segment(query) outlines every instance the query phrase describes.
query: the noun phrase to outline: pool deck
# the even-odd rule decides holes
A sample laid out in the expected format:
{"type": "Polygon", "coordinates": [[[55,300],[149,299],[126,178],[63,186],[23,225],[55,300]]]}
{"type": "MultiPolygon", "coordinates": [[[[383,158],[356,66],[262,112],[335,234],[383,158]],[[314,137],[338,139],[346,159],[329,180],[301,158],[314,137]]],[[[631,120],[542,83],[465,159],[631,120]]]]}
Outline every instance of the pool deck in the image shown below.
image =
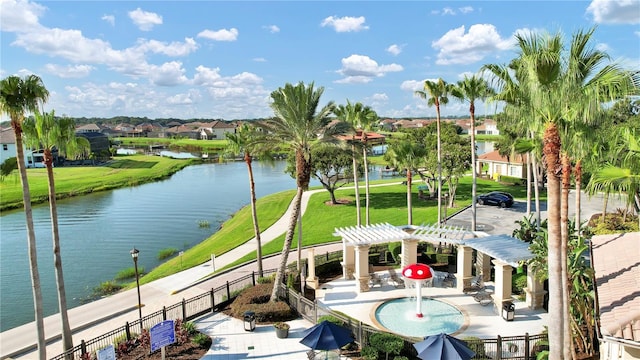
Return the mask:
{"type": "MultiPolygon", "coordinates": [[[[537,310],[530,310],[524,302],[514,298],[512,302],[516,305],[514,321],[505,321],[493,304],[484,306],[475,301],[472,295],[463,294],[455,288],[431,287],[422,287],[422,296],[445,302],[454,306],[463,313],[465,320],[461,329],[451,335],[460,338],[471,336],[483,338],[494,338],[498,335],[503,336],[510,336],[523,335],[527,332],[531,335],[541,333],[549,319],[548,315],[543,309],[537,310]]],[[[375,309],[386,300],[416,296],[416,288],[396,288],[392,285],[384,283],[380,286],[372,287],[369,292],[357,293],[355,280],[338,279],[322,285],[322,288],[316,291],[317,300],[320,305],[346,314],[376,328],[384,329],[375,321],[375,309]]],[[[486,283],[488,292],[492,290],[492,283],[486,283]]],[[[386,272],[378,272],[380,276],[386,272]]],[[[424,314],[429,309],[423,309],[424,314]]]]}

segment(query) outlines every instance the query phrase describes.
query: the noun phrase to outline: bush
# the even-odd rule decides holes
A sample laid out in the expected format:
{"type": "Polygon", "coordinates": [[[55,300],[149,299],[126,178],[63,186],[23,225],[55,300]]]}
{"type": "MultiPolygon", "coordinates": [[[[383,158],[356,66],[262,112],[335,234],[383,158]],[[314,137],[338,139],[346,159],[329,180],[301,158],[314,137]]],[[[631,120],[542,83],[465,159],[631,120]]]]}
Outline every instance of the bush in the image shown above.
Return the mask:
{"type": "Polygon", "coordinates": [[[392,255],[395,263],[400,263],[401,261],[400,256],[402,249],[401,242],[391,242],[388,244],[388,248],[392,255]]]}
{"type": "Polygon", "coordinates": [[[114,281],[105,281],[107,282],[102,282],[99,286],[94,288],[93,292],[95,296],[104,296],[112,294],[117,292],[122,289],[123,286],[119,284],[114,281]]]}
{"type": "Polygon", "coordinates": [[[178,250],[174,248],[166,248],[161,250],[160,250],[157,256],[158,261],[159,260],[163,260],[168,258],[172,256],[178,252],[178,250]]]}
{"type": "Polygon", "coordinates": [[[342,326],[344,325],[344,322],[338,318],[334,316],[330,315],[323,315],[318,318],[318,323],[320,323],[326,320],[327,321],[337,325],[342,326]]]}
{"type": "Polygon", "coordinates": [[[378,358],[378,351],[376,348],[369,346],[364,346],[361,351],[361,357],[365,360],[377,360],[378,358]]]}
{"type": "Polygon", "coordinates": [[[258,277],[257,282],[259,284],[274,284],[272,283],[276,280],[275,279],[276,274],[275,273],[271,275],[266,277],[258,277]]]}
{"type": "Polygon", "coordinates": [[[230,306],[231,316],[242,319],[246,311],[253,311],[256,317],[256,321],[261,322],[287,321],[295,318],[295,315],[287,303],[281,301],[271,302],[269,300],[273,286],[272,284],[257,284],[256,286],[252,286],[245,289],[238,295],[230,306]]]}
{"type": "Polygon", "coordinates": [[[391,354],[395,355],[399,355],[404,347],[404,340],[400,337],[396,335],[388,333],[374,333],[369,337],[369,341],[370,345],[379,351],[384,353],[388,355],[391,354]]]}
{"type": "Polygon", "coordinates": [[[471,336],[461,339],[467,343],[467,347],[471,350],[477,354],[474,357],[474,359],[486,359],[490,358],[486,356],[484,344],[481,339],[477,337],[476,337],[471,336]]]}
{"type": "Polygon", "coordinates": [[[201,348],[209,348],[211,345],[211,338],[207,335],[202,333],[198,333],[194,335],[191,342],[197,345],[201,348]]]}
{"type": "Polygon", "coordinates": [[[525,274],[517,274],[512,277],[512,292],[519,295],[523,294],[525,289],[527,285],[527,275],[525,274]]]}

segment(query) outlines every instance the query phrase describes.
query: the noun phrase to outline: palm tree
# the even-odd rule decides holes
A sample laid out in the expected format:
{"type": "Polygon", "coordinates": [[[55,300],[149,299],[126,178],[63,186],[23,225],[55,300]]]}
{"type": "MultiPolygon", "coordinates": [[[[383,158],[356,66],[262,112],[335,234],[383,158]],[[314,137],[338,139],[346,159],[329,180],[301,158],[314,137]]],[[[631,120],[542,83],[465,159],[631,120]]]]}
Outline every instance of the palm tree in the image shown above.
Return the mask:
{"type": "Polygon", "coordinates": [[[61,255],[55,185],[53,166],[54,161],[53,150],[57,148],[60,154],[71,155],[76,152],[75,122],[69,118],[56,119],[53,111],[42,114],[36,110],[35,117],[23,120],[23,131],[25,135],[25,143],[32,149],[43,149],[43,161],[46,168],[48,179],[48,191],[51,220],[55,274],[58,296],[58,305],[61,318],[62,331],[62,341],[64,352],[73,348],[73,341],[69,323],[61,255]]]}
{"type": "Polygon", "coordinates": [[[258,275],[259,277],[263,277],[262,251],[261,244],[260,231],[257,214],[256,205],[256,200],[255,185],[252,165],[253,159],[256,154],[261,158],[266,160],[272,158],[268,156],[269,151],[256,140],[259,134],[256,128],[243,123],[236,131],[236,133],[228,133],[226,138],[228,142],[226,152],[233,154],[242,154],[248,170],[249,180],[252,217],[256,242],[258,275]]]}
{"type": "Polygon", "coordinates": [[[399,169],[404,168],[406,172],[407,198],[408,220],[408,225],[412,225],[412,178],[413,170],[418,168],[426,154],[424,146],[405,140],[391,142],[385,155],[385,159],[391,162],[393,166],[399,169]]]}
{"type": "Polygon", "coordinates": [[[486,80],[476,75],[469,77],[465,75],[464,80],[458,81],[456,87],[452,90],[451,94],[462,102],[467,101],[469,105],[471,127],[470,131],[471,135],[471,150],[472,178],[472,218],[471,231],[476,231],[476,209],[477,183],[476,160],[475,125],[475,104],[476,100],[485,100],[494,93],[486,80]]]}
{"type": "Polygon", "coordinates": [[[23,78],[16,76],[10,76],[0,81],[0,111],[10,117],[12,127],[15,134],[16,143],[17,161],[23,193],[23,203],[26,220],[28,248],[34,303],[35,319],[37,335],[38,358],[42,360],[46,359],[46,347],[44,330],[41,287],[37,261],[35,233],[32,214],[31,198],[25,162],[22,134],[22,124],[25,112],[35,112],[40,104],[44,103],[48,98],[49,94],[40,77],[34,75],[30,75],[23,78]]]}
{"type": "Polygon", "coordinates": [[[438,192],[438,201],[437,199],[438,207],[437,213],[438,218],[437,225],[440,226],[442,219],[441,213],[442,203],[442,160],[440,118],[440,105],[446,105],[449,101],[448,96],[454,85],[446,83],[441,77],[436,81],[425,80],[424,86],[424,90],[415,91],[415,94],[424,99],[427,99],[428,107],[435,106],[436,110],[437,132],[437,144],[438,192]]]}
{"type": "MultiPolygon", "coordinates": [[[[350,103],[347,99],[347,105],[338,105],[334,111],[337,116],[342,117],[344,121],[349,122],[354,128],[356,135],[358,131],[361,131],[360,139],[362,146],[363,163],[365,183],[365,224],[370,225],[370,210],[369,183],[368,166],[367,155],[368,149],[367,144],[368,138],[367,131],[370,131],[377,121],[378,117],[375,111],[359,102],[355,104],[350,103]]],[[[356,206],[358,213],[358,225],[360,225],[360,220],[359,195],[356,190],[356,206]]],[[[354,171],[354,180],[357,189],[357,172],[354,171]]],[[[357,169],[356,158],[354,152],[354,169],[357,169]]],[[[351,136],[354,143],[356,136],[351,136]]],[[[355,144],[352,149],[355,150],[355,144]]]]}
{"type": "MultiPolygon", "coordinates": [[[[356,154],[357,154],[356,147],[356,131],[352,132],[350,141],[352,149],[352,157],[354,185],[356,216],[356,223],[359,228],[362,223],[361,217],[359,188],[358,165],[356,154]]],[[[362,103],[351,104],[347,99],[347,105],[339,105],[334,108],[333,113],[340,119],[352,125],[356,123],[357,113],[361,111],[362,103]]]]}
{"type": "Polygon", "coordinates": [[[324,91],[323,87],[315,88],[313,83],[307,86],[302,81],[295,85],[287,84],[271,93],[272,105],[275,117],[264,122],[260,125],[266,132],[266,136],[261,140],[275,144],[283,144],[293,151],[295,155],[297,191],[293,203],[290,221],[285,237],[279,266],[276,273],[276,279],[270,301],[276,301],[278,290],[284,275],[296,225],[300,211],[302,195],[308,188],[311,175],[311,148],[315,143],[324,142],[338,142],[336,135],[344,135],[350,126],[344,122],[335,122],[329,125],[329,119],[334,107],[333,101],[318,110],[320,98],[324,91]]]}

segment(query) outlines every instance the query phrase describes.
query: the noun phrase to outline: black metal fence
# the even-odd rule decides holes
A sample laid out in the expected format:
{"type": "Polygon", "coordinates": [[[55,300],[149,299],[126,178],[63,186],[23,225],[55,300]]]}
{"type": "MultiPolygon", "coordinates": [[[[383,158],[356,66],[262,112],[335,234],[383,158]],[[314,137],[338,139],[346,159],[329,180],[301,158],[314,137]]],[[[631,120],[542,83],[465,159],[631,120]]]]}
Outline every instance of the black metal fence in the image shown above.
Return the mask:
{"type": "MultiPolygon", "coordinates": [[[[82,340],[80,344],[68,351],[52,358],[52,360],[73,359],[88,359],[99,350],[107,346],[135,338],[143,328],[150,328],[163,321],[180,319],[184,321],[189,321],[208,313],[218,312],[232,302],[240,291],[249,286],[255,286],[258,277],[255,272],[229,282],[224,285],[189,299],[184,299],[180,302],[167,307],[139,319],[128,322],[123,326],[88,341],[82,340]]],[[[543,341],[547,340],[547,334],[531,335],[526,334],[522,336],[498,337],[494,339],[464,339],[470,348],[476,352],[474,359],[514,359],[523,360],[536,359],[536,354],[544,348],[543,341]]],[[[315,301],[307,299],[298,292],[282,284],[278,296],[285,300],[304,318],[314,323],[321,317],[325,315],[330,315],[343,321],[346,327],[350,328],[358,345],[367,344],[369,336],[374,333],[380,333],[378,329],[320,306],[315,301]]],[[[405,344],[405,354],[417,355],[413,345],[421,339],[403,337],[405,344]]],[[[328,254],[318,256],[317,261],[328,261],[333,257],[328,254]]],[[[276,269],[264,270],[264,275],[275,273],[276,269]]]]}

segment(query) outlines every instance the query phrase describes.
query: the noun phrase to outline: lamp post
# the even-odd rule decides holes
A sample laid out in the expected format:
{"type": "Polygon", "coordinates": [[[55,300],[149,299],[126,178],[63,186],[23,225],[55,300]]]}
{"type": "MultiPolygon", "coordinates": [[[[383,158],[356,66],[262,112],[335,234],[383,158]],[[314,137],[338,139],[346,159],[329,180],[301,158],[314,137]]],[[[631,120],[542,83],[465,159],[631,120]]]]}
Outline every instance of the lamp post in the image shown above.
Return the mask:
{"type": "Polygon", "coordinates": [[[137,263],[139,252],[139,250],[134,247],[130,252],[131,255],[133,259],[135,271],[136,283],[137,287],[138,305],[139,318],[141,330],[141,332],[143,328],[142,319],[142,313],[141,306],[142,308],[139,280],[139,275],[137,263]]]}

